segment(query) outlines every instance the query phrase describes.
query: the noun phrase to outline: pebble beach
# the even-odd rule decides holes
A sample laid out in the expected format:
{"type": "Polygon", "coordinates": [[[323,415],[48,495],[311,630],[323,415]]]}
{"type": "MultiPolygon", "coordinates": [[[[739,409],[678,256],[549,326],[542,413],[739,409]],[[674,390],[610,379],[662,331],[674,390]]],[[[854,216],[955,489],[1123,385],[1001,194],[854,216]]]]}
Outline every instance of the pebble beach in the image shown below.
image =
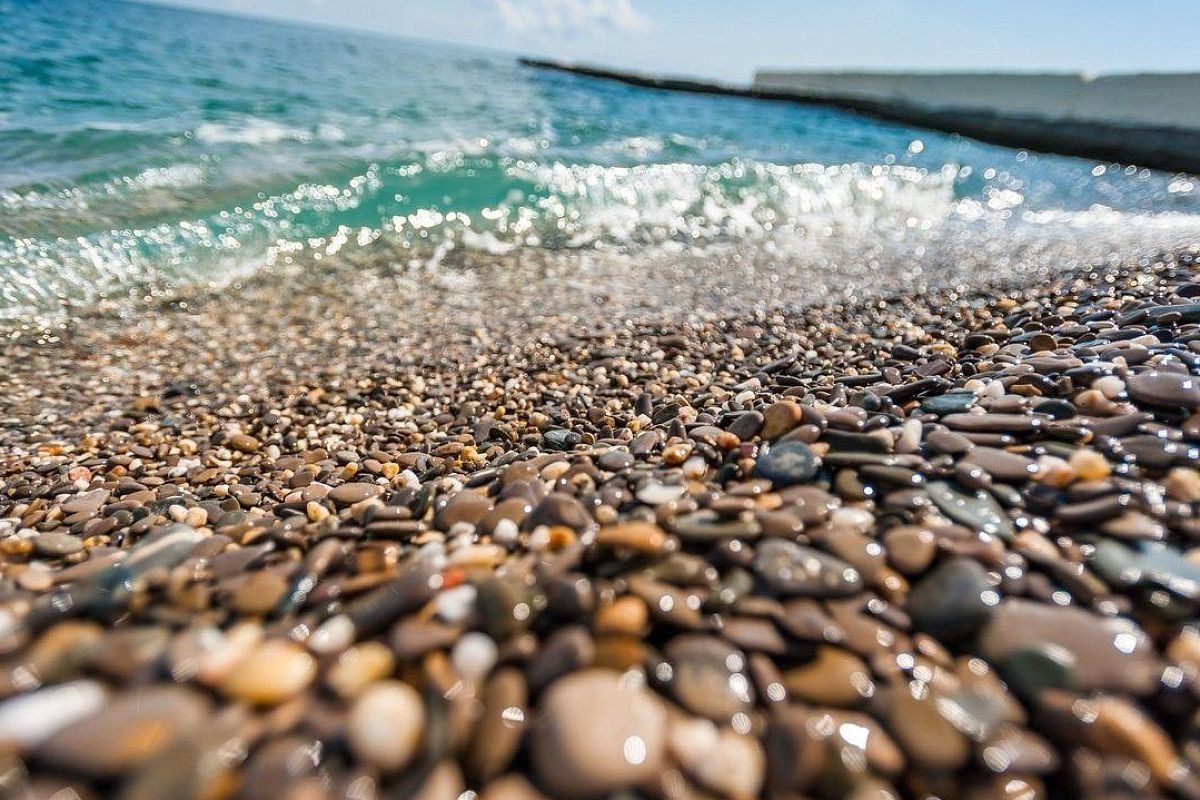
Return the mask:
{"type": "Polygon", "coordinates": [[[5,797],[235,800],[857,798],[1200,797],[1200,271],[1190,250],[1139,263],[905,292],[904,276],[880,277],[875,292],[821,287],[813,274],[719,259],[681,259],[632,275],[604,259],[454,256],[432,273],[403,268],[397,258],[266,276],[216,292],[179,293],[153,308],[103,305],[42,323],[6,323],[0,366],[0,778],[5,797]]]}

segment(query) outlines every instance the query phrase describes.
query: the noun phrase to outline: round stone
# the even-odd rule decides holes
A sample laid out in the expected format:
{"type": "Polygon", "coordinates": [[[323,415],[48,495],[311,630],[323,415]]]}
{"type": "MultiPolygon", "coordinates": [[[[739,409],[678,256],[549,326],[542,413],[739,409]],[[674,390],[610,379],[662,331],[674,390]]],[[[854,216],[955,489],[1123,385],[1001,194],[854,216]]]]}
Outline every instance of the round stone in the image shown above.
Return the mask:
{"type": "Polygon", "coordinates": [[[372,685],[361,694],[352,706],[347,722],[347,738],[351,749],[357,757],[386,773],[398,772],[411,761],[419,748],[425,723],[425,710],[420,694],[408,684],[398,681],[384,681],[372,685]]]}
{"type": "Polygon", "coordinates": [[[938,638],[952,640],[973,634],[988,620],[1000,599],[987,573],[979,563],[967,557],[955,557],[945,561],[915,585],[909,595],[908,610],[917,628],[938,638]]]}
{"type": "Polygon", "coordinates": [[[569,674],[552,684],[543,694],[538,710],[538,719],[533,729],[531,747],[533,763],[540,780],[552,795],[573,798],[598,798],[616,790],[632,788],[654,778],[662,771],[666,741],[666,717],[662,704],[632,675],[597,669],[590,669],[569,674]]]}

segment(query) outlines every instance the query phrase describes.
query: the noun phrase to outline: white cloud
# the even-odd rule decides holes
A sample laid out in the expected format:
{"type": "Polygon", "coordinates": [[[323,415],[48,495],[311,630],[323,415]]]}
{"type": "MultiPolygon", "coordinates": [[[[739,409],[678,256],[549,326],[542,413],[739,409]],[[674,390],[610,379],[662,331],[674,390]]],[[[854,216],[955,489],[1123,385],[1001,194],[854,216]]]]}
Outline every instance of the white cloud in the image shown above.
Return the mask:
{"type": "Polygon", "coordinates": [[[547,33],[568,35],[599,30],[614,30],[628,32],[638,32],[650,29],[650,20],[635,9],[630,0],[492,0],[503,23],[509,31],[517,33],[547,33]]]}

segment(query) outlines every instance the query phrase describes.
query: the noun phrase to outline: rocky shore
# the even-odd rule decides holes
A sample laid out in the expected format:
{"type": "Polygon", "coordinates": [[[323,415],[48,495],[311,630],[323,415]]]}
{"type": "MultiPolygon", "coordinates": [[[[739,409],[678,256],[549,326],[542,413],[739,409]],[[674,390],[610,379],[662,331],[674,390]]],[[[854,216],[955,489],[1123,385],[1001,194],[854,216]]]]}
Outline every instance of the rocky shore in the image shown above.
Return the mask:
{"type": "Polygon", "coordinates": [[[904,275],[862,293],[863,278],[818,293],[814,275],[695,263],[624,277],[593,265],[449,264],[434,272],[350,269],[284,276],[147,310],[101,309],[48,325],[9,326],[0,360],[0,789],[5,798],[161,800],[622,799],[1200,797],[1200,271],[1187,255],[1131,268],[1105,268],[1002,285],[903,293],[904,275]]]}

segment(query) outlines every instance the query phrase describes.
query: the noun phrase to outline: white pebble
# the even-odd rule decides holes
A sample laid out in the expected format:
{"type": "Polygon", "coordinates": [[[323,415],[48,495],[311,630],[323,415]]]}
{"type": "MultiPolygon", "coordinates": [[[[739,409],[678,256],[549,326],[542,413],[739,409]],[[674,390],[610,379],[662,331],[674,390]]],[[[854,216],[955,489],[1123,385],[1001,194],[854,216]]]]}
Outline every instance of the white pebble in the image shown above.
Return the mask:
{"type": "Polygon", "coordinates": [[[11,744],[23,749],[32,748],[58,731],[100,710],[106,702],[106,692],[101,683],[89,680],[80,680],[65,684],[44,688],[30,694],[11,698],[0,705],[0,743],[11,744]]]}
{"type": "Polygon", "coordinates": [[[683,495],[685,488],[681,485],[668,485],[655,482],[647,482],[637,489],[635,494],[638,500],[649,505],[661,505],[677,499],[683,495]]]}
{"type": "Polygon", "coordinates": [[[503,518],[496,523],[493,529],[492,536],[493,541],[503,544],[511,544],[516,542],[519,537],[519,527],[512,519],[503,518]]]}
{"type": "Polygon", "coordinates": [[[313,631],[306,641],[307,647],[315,653],[324,655],[343,651],[353,643],[357,633],[354,625],[350,618],[343,614],[338,614],[327,619],[313,631]]]}
{"type": "Polygon", "coordinates": [[[435,609],[438,616],[446,622],[455,623],[464,621],[473,609],[477,593],[475,586],[468,584],[463,584],[440,593],[435,600],[435,609]]]}
{"type": "Polygon", "coordinates": [[[454,645],[451,655],[451,662],[458,674],[467,681],[477,683],[487,676],[497,661],[498,651],[496,643],[486,634],[478,632],[464,634],[454,645]]]}

